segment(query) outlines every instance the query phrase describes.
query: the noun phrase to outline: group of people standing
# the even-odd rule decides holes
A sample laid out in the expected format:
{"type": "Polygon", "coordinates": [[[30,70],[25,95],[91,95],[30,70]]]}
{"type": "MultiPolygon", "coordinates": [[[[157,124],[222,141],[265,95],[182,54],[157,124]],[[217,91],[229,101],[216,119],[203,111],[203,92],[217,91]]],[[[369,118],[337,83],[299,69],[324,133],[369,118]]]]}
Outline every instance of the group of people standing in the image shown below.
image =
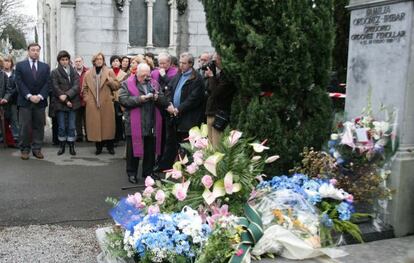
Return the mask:
{"type": "Polygon", "coordinates": [[[16,64],[13,77],[6,76],[3,81],[0,74],[0,91],[4,87],[5,92],[0,93],[0,104],[5,105],[9,103],[11,96],[17,96],[19,135],[19,144],[22,160],[29,160],[30,150],[35,158],[44,159],[41,149],[44,135],[45,113],[48,96],[50,95],[49,115],[56,121],[59,146],[58,155],[64,154],[67,145],[71,155],[76,155],[75,142],[82,140],[85,131],[85,139],[95,143],[97,156],[105,146],[110,154],[114,154],[114,140],[126,139],[126,172],[130,183],[138,183],[138,166],[141,159],[143,163],[142,177],[157,177],[157,173],[172,168],[181,144],[188,136],[188,131],[193,127],[207,121],[209,129],[209,137],[213,146],[217,146],[222,132],[225,126],[222,122],[224,112],[226,117],[230,115],[231,102],[235,91],[233,83],[227,79],[222,67],[220,55],[204,53],[199,56],[199,69],[195,70],[195,58],[188,52],[180,54],[177,65],[168,53],[161,53],[156,57],[152,54],[139,55],[132,58],[116,56],[110,57],[110,67],[106,66],[104,54],[100,52],[93,56],[91,69],[84,68],[82,57],[76,57],[72,66],[70,54],[66,51],[60,51],[57,56],[58,66],[50,72],[49,66],[39,61],[40,46],[36,43],[28,45],[28,59],[16,64]]]}

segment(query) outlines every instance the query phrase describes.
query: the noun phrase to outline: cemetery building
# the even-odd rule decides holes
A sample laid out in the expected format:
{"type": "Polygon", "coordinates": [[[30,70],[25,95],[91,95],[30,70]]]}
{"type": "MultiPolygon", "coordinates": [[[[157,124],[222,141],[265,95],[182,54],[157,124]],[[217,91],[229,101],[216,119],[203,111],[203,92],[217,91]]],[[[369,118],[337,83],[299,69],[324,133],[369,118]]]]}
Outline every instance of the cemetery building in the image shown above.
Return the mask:
{"type": "Polygon", "coordinates": [[[187,50],[197,57],[201,52],[213,50],[207,33],[204,10],[201,2],[197,0],[97,0],[38,0],[38,9],[37,35],[39,43],[42,47],[42,59],[53,67],[56,65],[56,54],[61,50],[67,50],[72,56],[79,55],[84,57],[86,64],[90,66],[92,54],[102,51],[106,56],[115,55],[131,55],[149,52],[157,54],[163,51],[168,51],[171,55],[176,55],[187,50]]]}

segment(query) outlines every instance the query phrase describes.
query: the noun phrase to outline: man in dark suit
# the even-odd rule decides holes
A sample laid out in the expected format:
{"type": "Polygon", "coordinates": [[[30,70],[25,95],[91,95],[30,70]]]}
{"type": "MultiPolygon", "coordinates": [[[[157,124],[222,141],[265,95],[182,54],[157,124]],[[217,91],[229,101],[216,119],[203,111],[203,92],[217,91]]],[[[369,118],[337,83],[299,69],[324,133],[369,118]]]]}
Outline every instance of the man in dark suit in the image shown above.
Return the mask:
{"type": "Polygon", "coordinates": [[[18,92],[17,104],[19,108],[19,120],[21,128],[20,133],[20,141],[21,159],[28,160],[30,151],[31,149],[34,156],[39,159],[45,158],[41,152],[44,137],[45,113],[45,109],[47,105],[47,99],[50,89],[50,69],[48,65],[39,61],[40,45],[36,43],[33,43],[28,46],[28,59],[20,62],[16,64],[16,72],[15,81],[17,86],[18,92]]]}
{"type": "Polygon", "coordinates": [[[194,64],[194,57],[189,53],[185,52],[180,55],[179,64],[180,72],[169,82],[170,98],[170,103],[166,111],[170,114],[170,120],[167,124],[167,135],[164,153],[154,172],[159,172],[171,168],[173,164],[179,148],[179,143],[182,143],[185,138],[188,138],[188,133],[191,128],[195,126],[200,126],[203,114],[204,86],[202,76],[193,68],[194,64]]]}

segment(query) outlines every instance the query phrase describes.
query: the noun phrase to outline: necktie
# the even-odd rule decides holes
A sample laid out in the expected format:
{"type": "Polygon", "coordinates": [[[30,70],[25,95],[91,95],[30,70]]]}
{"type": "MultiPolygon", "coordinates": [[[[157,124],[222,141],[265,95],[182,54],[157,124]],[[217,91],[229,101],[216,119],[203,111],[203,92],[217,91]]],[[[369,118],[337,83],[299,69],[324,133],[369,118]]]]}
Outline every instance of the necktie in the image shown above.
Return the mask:
{"type": "Polygon", "coordinates": [[[32,63],[32,67],[31,68],[32,74],[34,78],[35,80],[37,75],[37,70],[35,65],[36,61],[37,60],[33,60],[32,63]]]}

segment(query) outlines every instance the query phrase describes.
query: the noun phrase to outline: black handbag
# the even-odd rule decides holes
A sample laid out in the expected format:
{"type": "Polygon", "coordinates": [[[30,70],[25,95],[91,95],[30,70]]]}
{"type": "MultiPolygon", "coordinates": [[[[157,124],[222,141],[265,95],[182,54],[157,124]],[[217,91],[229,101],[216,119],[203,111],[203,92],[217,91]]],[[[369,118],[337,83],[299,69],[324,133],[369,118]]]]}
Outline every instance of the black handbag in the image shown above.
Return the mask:
{"type": "Polygon", "coordinates": [[[220,110],[219,109],[215,115],[214,120],[212,125],[216,130],[220,131],[224,131],[228,124],[229,124],[230,118],[229,114],[226,111],[220,110]]]}

